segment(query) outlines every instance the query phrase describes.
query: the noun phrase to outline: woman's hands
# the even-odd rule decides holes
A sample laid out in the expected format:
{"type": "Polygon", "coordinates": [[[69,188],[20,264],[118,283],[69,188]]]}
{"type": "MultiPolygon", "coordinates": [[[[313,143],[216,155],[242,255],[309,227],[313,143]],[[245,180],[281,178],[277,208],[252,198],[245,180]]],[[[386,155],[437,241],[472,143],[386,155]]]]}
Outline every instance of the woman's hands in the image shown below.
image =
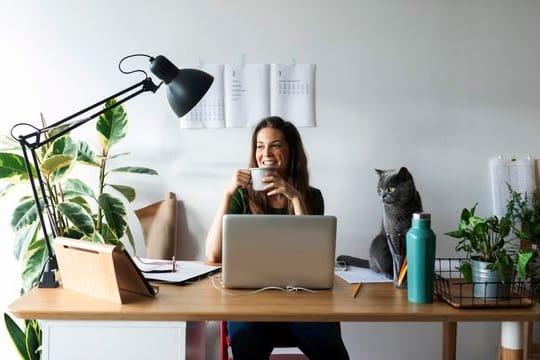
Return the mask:
{"type": "Polygon", "coordinates": [[[249,169],[237,169],[234,174],[230,185],[228,189],[227,190],[228,194],[232,195],[238,188],[246,188],[247,186],[250,182],[251,178],[251,174],[249,169]]]}
{"type": "Polygon", "coordinates": [[[268,184],[261,190],[265,192],[269,196],[277,195],[279,194],[284,196],[291,201],[295,198],[299,197],[299,192],[294,187],[281,177],[278,173],[274,172],[268,172],[266,177],[262,179],[262,182],[268,184]]]}

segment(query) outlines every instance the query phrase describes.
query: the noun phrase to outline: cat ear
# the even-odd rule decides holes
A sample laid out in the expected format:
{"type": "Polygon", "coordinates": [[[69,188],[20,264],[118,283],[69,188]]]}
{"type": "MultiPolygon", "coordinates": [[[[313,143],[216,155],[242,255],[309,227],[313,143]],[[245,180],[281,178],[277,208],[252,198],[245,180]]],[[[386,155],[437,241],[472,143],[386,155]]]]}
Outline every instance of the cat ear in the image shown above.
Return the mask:
{"type": "Polygon", "coordinates": [[[376,173],[380,176],[384,174],[385,172],[385,170],[378,169],[374,169],[376,173]]]}
{"type": "Polygon", "coordinates": [[[406,179],[410,177],[410,174],[407,168],[405,167],[401,167],[399,171],[398,176],[404,179],[406,179]]]}

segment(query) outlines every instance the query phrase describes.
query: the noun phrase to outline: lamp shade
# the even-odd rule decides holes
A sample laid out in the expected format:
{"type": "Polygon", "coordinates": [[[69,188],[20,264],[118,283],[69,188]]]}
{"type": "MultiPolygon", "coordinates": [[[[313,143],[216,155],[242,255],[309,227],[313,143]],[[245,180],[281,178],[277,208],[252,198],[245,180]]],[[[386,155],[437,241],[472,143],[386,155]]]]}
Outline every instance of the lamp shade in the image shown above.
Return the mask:
{"type": "Polygon", "coordinates": [[[194,69],[178,69],[175,65],[162,55],[151,59],[150,70],[167,85],[167,96],[169,104],[177,116],[181,117],[188,113],[202,98],[206,93],[210,87],[213,81],[213,77],[205,72],[194,69]]]}

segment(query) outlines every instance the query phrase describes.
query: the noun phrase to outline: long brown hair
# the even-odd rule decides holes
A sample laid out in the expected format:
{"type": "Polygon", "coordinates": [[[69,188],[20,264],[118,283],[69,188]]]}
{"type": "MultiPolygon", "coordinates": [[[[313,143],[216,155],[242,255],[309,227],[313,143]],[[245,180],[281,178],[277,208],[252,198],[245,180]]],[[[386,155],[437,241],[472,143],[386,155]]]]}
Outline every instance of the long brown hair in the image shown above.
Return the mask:
{"type": "MultiPolygon", "coordinates": [[[[264,128],[272,128],[281,131],[289,148],[289,165],[286,174],[286,181],[294,187],[300,194],[303,198],[307,208],[307,212],[311,214],[311,198],[309,190],[309,176],[307,168],[307,159],[299,132],[293,124],[280,118],[282,117],[273,116],[262,119],[255,128],[252,135],[251,148],[249,167],[258,167],[256,158],[257,138],[258,132],[264,128]]],[[[250,184],[247,188],[249,209],[252,214],[262,214],[270,212],[266,194],[262,192],[255,192],[250,184]]],[[[291,201],[288,201],[287,210],[287,214],[294,214],[294,209],[291,201]]]]}

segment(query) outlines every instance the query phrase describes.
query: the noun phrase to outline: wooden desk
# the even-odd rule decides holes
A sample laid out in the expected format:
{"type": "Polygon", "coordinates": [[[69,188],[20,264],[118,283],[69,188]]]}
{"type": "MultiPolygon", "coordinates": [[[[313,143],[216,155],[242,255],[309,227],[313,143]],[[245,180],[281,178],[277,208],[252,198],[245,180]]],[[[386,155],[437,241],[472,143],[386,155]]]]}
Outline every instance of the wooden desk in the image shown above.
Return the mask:
{"type": "MultiPolygon", "coordinates": [[[[231,296],[222,293],[213,287],[209,278],[186,286],[160,285],[160,292],[155,299],[134,297],[131,303],[120,305],[85,296],[61,288],[55,289],[34,289],[10,305],[9,309],[15,316],[25,319],[60,320],[78,320],[195,321],[218,320],[263,321],[343,321],[366,322],[443,322],[443,329],[446,335],[443,345],[443,358],[450,359],[455,356],[455,345],[455,323],[460,321],[507,322],[506,331],[517,331],[513,326],[523,321],[540,320],[540,306],[536,305],[526,309],[455,309],[443,302],[436,301],[432,304],[421,305],[408,303],[406,291],[393,288],[393,284],[365,284],[356,298],[352,298],[353,286],[336,277],[334,289],[315,293],[300,292],[294,293],[286,293],[278,291],[268,291],[251,295],[231,296]]],[[[229,291],[235,293],[245,293],[245,291],[229,291]]],[[[515,358],[507,353],[506,358],[515,358]]],[[[511,334],[519,339],[521,335],[511,334]]]]}

